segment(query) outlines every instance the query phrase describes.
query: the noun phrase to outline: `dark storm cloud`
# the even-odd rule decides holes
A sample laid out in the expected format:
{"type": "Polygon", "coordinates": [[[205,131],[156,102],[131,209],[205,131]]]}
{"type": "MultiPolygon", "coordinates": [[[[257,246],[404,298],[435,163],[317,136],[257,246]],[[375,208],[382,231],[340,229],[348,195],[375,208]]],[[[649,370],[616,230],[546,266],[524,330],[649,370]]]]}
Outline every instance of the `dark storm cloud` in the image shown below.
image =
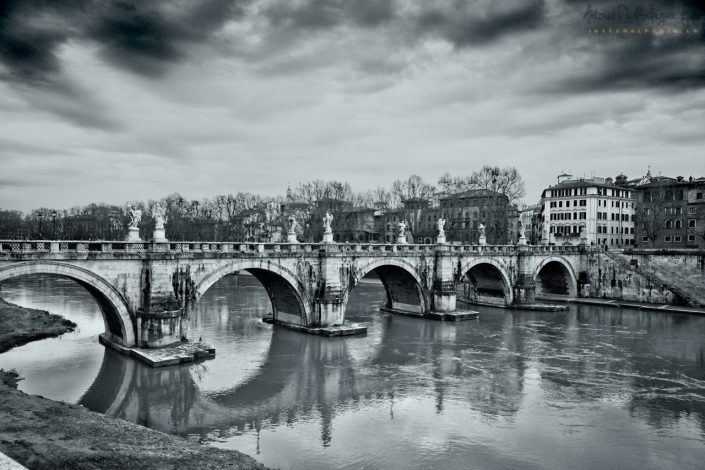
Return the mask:
{"type": "Polygon", "coordinates": [[[163,73],[170,64],[183,60],[187,55],[189,46],[207,42],[228,20],[242,15],[245,0],[205,0],[182,4],[170,1],[107,1],[89,0],[66,2],[46,0],[9,0],[0,3],[0,60],[7,70],[3,79],[32,85],[51,84],[60,74],[62,67],[57,55],[58,47],[72,39],[93,41],[100,45],[102,54],[107,60],[140,74],[154,76],[163,73]]]}
{"type": "Polygon", "coordinates": [[[543,22],[545,14],[545,6],[542,0],[533,0],[518,3],[508,7],[506,2],[498,2],[487,4],[484,8],[477,4],[472,4],[468,2],[456,2],[440,7],[429,2],[431,6],[425,7],[415,20],[418,31],[422,34],[428,34],[437,35],[449,41],[460,48],[472,45],[486,44],[497,40],[505,35],[534,29],[540,26],[543,22]]]}
{"type": "Polygon", "coordinates": [[[587,55],[590,59],[585,70],[581,70],[579,75],[567,77],[560,81],[558,89],[553,88],[545,91],[582,92],[659,88],[673,91],[705,87],[705,3],[693,1],[672,2],[658,1],[577,1],[565,0],[573,17],[559,33],[580,46],[568,50],[572,53],[587,55]],[[653,28],[671,30],[666,33],[609,33],[610,28],[615,29],[641,30],[653,28]],[[600,31],[606,28],[608,33],[588,33],[596,27],[600,31]],[[682,31],[673,34],[674,29],[682,31]]]}

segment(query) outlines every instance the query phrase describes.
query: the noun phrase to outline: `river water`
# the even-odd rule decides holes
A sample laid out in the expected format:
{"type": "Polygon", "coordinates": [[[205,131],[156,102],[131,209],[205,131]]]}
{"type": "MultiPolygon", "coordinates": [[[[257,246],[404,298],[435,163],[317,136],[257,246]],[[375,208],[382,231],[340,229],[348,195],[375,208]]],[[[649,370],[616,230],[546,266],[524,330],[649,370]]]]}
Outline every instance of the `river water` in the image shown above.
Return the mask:
{"type": "Polygon", "coordinates": [[[54,277],[18,278],[1,284],[6,301],[63,314],[79,324],[80,330],[60,338],[36,342],[0,355],[0,368],[16,368],[25,378],[19,388],[29,393],[80,404],[94,410],[219,447],[240,450],[271,467],[319,469],[341,468],[624,469],[701,469],[705,460],[705,317],[571,304],[569,312],[522,312],[480,307],[480,320],[445,323],[381,314],[377,309],[385,293],[376,281],[362,282],[352,293],[346,318],[369,326],[366,337],[328,338],[307,335],[261,323],[260,318],[271,309],[266,293],[252,276],[228,276],[213,286],[199,302],[192,319],[192,335],[215,346],[217,358],[200,364],[154,369],[103,348],[95,338],[104,328],[101,314],[89,294],[70,280],[54,277]]]}

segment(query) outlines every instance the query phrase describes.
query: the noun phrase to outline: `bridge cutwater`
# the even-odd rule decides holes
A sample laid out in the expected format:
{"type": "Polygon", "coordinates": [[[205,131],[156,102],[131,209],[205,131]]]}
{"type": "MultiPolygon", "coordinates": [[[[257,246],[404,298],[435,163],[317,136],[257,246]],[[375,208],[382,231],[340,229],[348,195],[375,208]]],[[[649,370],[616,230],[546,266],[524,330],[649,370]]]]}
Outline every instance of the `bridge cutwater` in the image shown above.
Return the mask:
{"type": "Polygon", "coordinates": [[[346,307],[350,292],[364,276],[374,270],[386,290],[385,311],[436,319],[453,319],[456,312],[456,293],[461,284],[474,301],[505,305],[529,303],[546,287],[571,296],[587,295],[588,263],[602,250],[586,246],[505,246],[471,245],[257,243],[58,241],[14,241],[0,241],[0,282],[18,276],[42,273],[66,276],[78,282],[95,297],[105,320],[105,339],[125,347],[157,347],[172,344],[188,338],[189,311],[201,296],[222,277],[245,270],[260,280],[272,302],[273,322],[313,333],[344,325],[346,307]]]}

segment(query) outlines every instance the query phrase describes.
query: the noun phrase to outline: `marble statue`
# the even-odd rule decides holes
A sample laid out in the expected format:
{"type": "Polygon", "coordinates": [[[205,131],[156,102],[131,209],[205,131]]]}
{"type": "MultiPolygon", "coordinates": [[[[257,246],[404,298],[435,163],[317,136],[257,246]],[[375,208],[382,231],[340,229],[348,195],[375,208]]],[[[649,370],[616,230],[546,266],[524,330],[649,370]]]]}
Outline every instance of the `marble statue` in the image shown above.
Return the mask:
{"type": "Polygon", "coordinates": [[[525,238],[525,229],[524,225],[520,220],[519,225],[519,232],[520,238],[525,238]]]}
{"type": "Polygon", "coordinates": [[[130,219],[129,226],[130,229],[137,229],[142,217],[142,210],[133,208],[131,204],[128,204],[127,208],[129,212],[130,219]]]}
{"type": "Polygon", "coordinates": [[[155,219],[156,224],[155,229],[163,229],[166,221],[166,206],[162,203],[156,203],[154,206],[152,211],[155,219]]]}
{"type": "Polygon", "coordinates": [[[399,234],[400,236],[403,235],[405,236],[407,223],[405,220],[403,220],[399,222],[399,234]]]}
{"type": "Polygon", "coordinates": [[[296,233],[296,229],[299,225],[296,220],[294,216],[292,215],[291,217],[290,215],[288,219],[289,223],[288,234],[294,234],[296,233]]]}
{"type": "Polygon", "coordinates": [[[333,216],[327,211],[323,218],[324,232],[325,233],[332,233],[331,224],[333,220],[333,216]]]}
{"type": "Polygon", "coordinates": [[[480,237],[484,237],[486,236],[485,231],[485,225],[481,223],[480,222],[479,229],[480,233],[480,237]]]}
{"type": "Polygon", "coordinates": [[[439,218],[437,221],[437,227],[439,235],[439,236],[444,235],[445,235],[444,231],[444,227],[446,223],[446,220],[443,218],[439,218]]]}

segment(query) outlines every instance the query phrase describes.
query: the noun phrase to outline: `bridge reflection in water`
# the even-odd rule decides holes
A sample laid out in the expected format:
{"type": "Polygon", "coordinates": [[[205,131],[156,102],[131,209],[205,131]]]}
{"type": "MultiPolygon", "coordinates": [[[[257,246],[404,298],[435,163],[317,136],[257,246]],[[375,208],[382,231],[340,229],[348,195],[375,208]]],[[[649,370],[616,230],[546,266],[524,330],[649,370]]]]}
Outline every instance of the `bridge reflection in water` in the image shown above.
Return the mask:
{"type": "Polygon", "coordinates": [[[259,319],[270,306],[267,294],[252,276],[230,276],[215,284],[202,298],[192,320],[192,330],[219,349],[215,360],[191,366],[154,369],[105,349],[100,372],[79,402],[88,408],[171,433],[185,435],[251,453],[267,465],[285,468],[466,468],[471,461],[477,468],[698,468],[705,455],[705,318],[604,307],[571,305],[569,312],[521,312],[481,306],[481,321],[466,323],[443,323],[383,314],[376,309],[385,296],[380,284],[361,282],[352,293],[348,309],[352,319],[369,325],[367,337],[336,339],[307,335],[262,323],[259,319]]]}

